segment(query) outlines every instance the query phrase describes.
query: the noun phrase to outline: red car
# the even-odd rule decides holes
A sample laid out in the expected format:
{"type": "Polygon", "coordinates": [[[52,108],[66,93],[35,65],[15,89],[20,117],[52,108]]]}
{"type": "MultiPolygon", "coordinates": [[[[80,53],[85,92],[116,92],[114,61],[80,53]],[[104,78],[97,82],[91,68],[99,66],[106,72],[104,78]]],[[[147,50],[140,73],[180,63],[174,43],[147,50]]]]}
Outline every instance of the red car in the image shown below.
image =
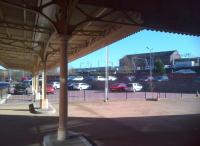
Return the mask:
{"type": "Polygon", "coordinates": [[[47,85],[46,90],[47,94],[50,94],[48,93],[53,94],[55,93],[55,87],[54,89],[53,85],[49,85],[51,84],[47,85]]]}
{"type": "Polygon", "coordinates": [[[110,87],[110,90],[113,91],[126,91],[128,89],[127,84],[123,83],[114,83],[116,84],[112,84],[110,87]]]}

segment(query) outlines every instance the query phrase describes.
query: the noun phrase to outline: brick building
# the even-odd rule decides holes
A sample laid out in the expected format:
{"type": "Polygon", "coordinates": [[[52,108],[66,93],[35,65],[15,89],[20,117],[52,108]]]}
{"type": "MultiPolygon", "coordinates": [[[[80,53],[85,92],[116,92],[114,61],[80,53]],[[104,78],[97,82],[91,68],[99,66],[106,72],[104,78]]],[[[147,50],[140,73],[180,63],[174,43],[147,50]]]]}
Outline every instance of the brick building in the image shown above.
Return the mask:
{"type": "Polygon", "coordinates": [[[125,56],[119,60],[119,66],[120,70],[127,71],[145,70],[149,70],[150,66],[150,55],[151,57],[151,64],[152,70],[154,67],[154,63],[155,61],[160,59],[166,67],[168,67],[174,65],[174,60],[182,58],[181,57],[177,50],[173,50],[173,51],[155,52],[149,53],[136,54],[128,55],[125,56]]]}

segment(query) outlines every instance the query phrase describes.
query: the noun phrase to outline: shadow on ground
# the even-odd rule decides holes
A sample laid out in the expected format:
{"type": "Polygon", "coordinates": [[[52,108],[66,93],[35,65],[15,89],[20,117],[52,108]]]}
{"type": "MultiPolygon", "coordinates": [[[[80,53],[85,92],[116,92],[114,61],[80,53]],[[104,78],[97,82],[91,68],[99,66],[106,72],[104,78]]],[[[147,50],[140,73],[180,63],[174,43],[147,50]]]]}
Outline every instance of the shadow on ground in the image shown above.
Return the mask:
{"type": "MultiPolygon", "coordinates": [[[[200,115],[179,115],[175,116],[170,116],[148,117],[141,117],[119,118],[110,119],[106,118],[91,118],[69,117],[69,124],[70,130],[80,133],[84,134],[88,138],[93,141],[97,144],[101,144],[105,146],[171,146],[199,146],[200,144],[199,138],[200,132],[200,115]]],[[[57,129],[58,117],[33,116],[1,115],[0,116],[0,146],[25,146],[29,145],[36,144],[42,145],[42,139],[45,134],[52,132],[56,132],[57,129]]]]}

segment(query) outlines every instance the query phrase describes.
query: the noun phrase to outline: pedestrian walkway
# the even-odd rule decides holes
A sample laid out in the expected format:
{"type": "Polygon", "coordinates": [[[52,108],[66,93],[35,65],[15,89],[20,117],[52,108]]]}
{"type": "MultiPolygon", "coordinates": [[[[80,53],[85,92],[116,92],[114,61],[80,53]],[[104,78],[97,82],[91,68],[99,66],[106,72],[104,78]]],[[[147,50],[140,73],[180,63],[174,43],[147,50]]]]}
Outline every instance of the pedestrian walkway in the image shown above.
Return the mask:
{"type": "MultiPolygon", "coordinates": [[[[16,95],[10,98],[5,104],[0,105],[0,146],[43,146],[43,142],[44,136],[46,136],[50,134],[55,134],[57,133],[58,125],[58,113],[53,114],[51,113],[33,114],[29,112],[29,104],[32,103],[32,97],[30,96],[20,95],[16,96],[16,95]]],[[[58,145],[61,146],[68,146],[70,142],[70,146],[88,146],[88,144],[84,138],[77,135],[73,136],[73,135],[67,140],[67,144],[65,141],[65,145],[58,145]]]]}

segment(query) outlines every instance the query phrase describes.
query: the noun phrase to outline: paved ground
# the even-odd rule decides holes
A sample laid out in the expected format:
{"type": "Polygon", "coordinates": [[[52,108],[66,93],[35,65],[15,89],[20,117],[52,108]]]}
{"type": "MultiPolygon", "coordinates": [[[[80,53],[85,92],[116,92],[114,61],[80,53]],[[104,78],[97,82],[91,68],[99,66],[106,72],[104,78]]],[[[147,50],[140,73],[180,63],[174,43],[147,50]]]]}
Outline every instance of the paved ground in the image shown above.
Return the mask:
{"type": "MultiPolygon", "coordinates": [[[[199,138],[200,132],[200,98],[190,97],[185,97],[183,98],[178,98],[162,99],[157,102],[155,101],[146,101],[142,99],[138,100],[118,101],[112,101],[105,103],[100,101],[96,102],[71,102],[69,105],[69,129],[83,134],[95,143],[95,144],[103,146],[182,146],[199,146],[200,144],[199,138]]],[[[41,146],[43,135],[44,135],[50,132],[56,132],[58,120],[57,113],[54,115],[38,115],[30,114],[28,110],[28,105],[31,101],[32,96],[14,96],[5,104],[0,106],[0,146],[41,146]]],[[[57,101],[52,104],[58,109],[57,101]]],[[[49,98],[54,98],[51,94],[49,98]]]]}
{"type": "Polygon", "coordinates": [[[105,146],[172,146],[193,146],[191,145],[199,146],[200,144],[199,140],[200,128],[199,122],[200,122],[200,99],[185,99],[183,100],[162,100],[158,102],[136,101],[120,101],[105,103],[75,103],[70,105],[69,110],[69,114],[72,120],[78,121],[77,125],[72,128],[75,131],[83,133],[98,144],[105,146]]]}

